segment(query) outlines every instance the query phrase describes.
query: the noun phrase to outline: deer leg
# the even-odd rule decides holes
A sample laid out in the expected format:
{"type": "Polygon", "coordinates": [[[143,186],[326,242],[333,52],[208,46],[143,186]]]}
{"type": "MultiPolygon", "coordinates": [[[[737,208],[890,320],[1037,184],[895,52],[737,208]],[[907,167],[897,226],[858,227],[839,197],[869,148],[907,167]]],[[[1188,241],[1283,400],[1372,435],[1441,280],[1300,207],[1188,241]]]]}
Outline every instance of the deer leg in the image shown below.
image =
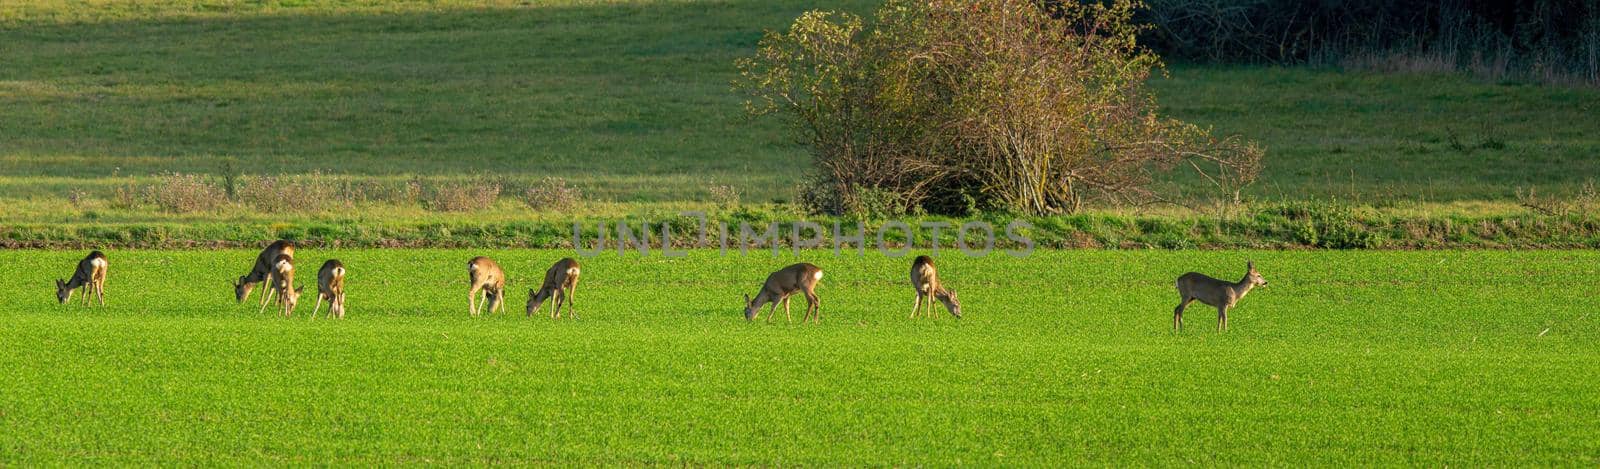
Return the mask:
{"type": "Polygon", "coordinates": [[[808,301],[808,306],[809,314],[814,314],[815,320],[819,324],[821,318],[820,309],[820,298],[812,291],[806,291],[806,297],[808,301]]]}
{"type": "Polygon", "coordinates": [[[478,308],[476,304],[479,293],[480,287],[475,286],[469,289],[469,314],[475,318],[478,314],[478,308]]]}
{"type": "Polygon", "coordinates": [[[1193,298],[1184,298],[1175,309],[1173,323],[1175,331],[1181,331],[1182,327],[1182,314],[1188,304],[1193,301],[1193,298]]]}
{"type": "Polygon", "coordinates": [[[551,319],[560,319],[560,311],[565,295],[563,291],[559,288],[553,293],[554,299],[554,304],[552,310],[551,319]]]}
{"type": "MultiPolygon", "coordinates": [[[[313,311],[310,315],[309,319],[315,319],[317,315],[324,297],[324,293],[318,292],[317,299],[313,311]]],[[[330,315],[334,314],[333,313],[333,304],[330,298],[330,315]]]]}
{"type": "Polygon", "coordinates": [[[96,283],[96,288],[97,298],[100,305],[103,306],[105,305],[104,296],[104,280],[103,278],[96,283]]]}
{"type": "Polygon", "coordinates": [[[269,288],[263,296],[263,301],[259,310],[258,309],[258,314],[264,313],[265,309],[270,301],[269,299],[275,295],[275,288],[269,288]]]}
{"type": "Polygon", "coordinates": [[[915,299],[913,311],[909,317],[909,319],[913,319],[917,318],[920,311],[923,298],[922,292],[918,292],[915,299]]]}
{"type": "Polygon", "coordinates": [[[261,302],[264,312],[264,306],[268,303],[269,299],[272,295],[273,291],[272,284],[273,286],[273,278],[271,274],[268,274],[264,282],[268,287],[262,297],[261,302]]]}
{"type": "Polygon", "coordinates": [[[1227,306],[1218,306],[1218,317],[1217,328],[1218,332],[1224,331],[1226,326],[1226,314],[1227,306]]]}
{"type": "Polygon", "coordinates": [[[575,304],[573,299],[575,291],[576,282],[574,282],[573,286],[567,289],[564,295],[568,305],[568,311],[572,316],[573,319],[581,319],[575,309],[575,304]]]}
{"type": "Polygon", "coordinates": [[[785,309],[786,317],[786,323],[792,322],[792,315],[790,311],[790,296],[785,296],[782,301],[785,309]]]}

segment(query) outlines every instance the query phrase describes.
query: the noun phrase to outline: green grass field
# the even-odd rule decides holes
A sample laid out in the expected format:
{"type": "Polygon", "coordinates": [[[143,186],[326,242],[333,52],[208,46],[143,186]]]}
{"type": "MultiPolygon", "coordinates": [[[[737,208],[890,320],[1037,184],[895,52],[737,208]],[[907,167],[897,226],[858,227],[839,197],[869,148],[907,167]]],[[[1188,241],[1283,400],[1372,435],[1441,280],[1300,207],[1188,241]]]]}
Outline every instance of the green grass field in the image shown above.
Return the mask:
{"type": "MultiPolygon", "coordinates": [[[[967,318],[911,321],[907,259],[802,254],[824,268],[822,325],[744,322],[739,301],[771,271],[796,259],[695,252],[684,259],[607,255],[584,260],[577,321],[523,317],[521,309],[535,276],[570,250],[491,250],[495,246],[561,246],[572,220],[677,221],[678,210],[707,210],[721,221],[790,221],[807,217],[792,201],[809,156],[773,121],[748,121],[729,86],[735,59],[750,53],[763,30],[785,27],[808,7],[870,12],[870,0],[194,1],[0,2],[0,246],[105,247],[111,261],[107,308],[56,305],[51,289],[84,251],[0,250],[0,466],[475,464],[767,466],[1600,466],[1600,314],[1600,251],[1306,251],[1299,248],[1600,247],[1599,199],[1548,214],[1520,205],[1519,188],[1574,201],[1600,171],[1600,90],[1482,82],[1454,75],[1382,75],[1307,68],[1175,66],[1150,84],[1169,115],[1258,141],[1269,151],[1250,205],[1229,216],[1174,207],[1096,207],[1088,214],[1031,218],[1042,246],[1104,247],[1109,250],[1041,250],[1026,258],[939,256],[941,277],[960,293],[967,318]],[[412,181],[568,179],[585,193],[578,209],[534,211],[509,192],[483,210],[445,214],[409,201],[362,199],[315,210],[262,213],[238,198],[199,213],[165,213],[147,202],[120,204],[117,189],[147,190],[167,172],[249,176],[319,172],[347,182],[394,189],[412,181]],[[230,282],[251,266],[254,250],[129,250],[127,246],[202,247],[253,245],[281,236],[301,241],[299,284],[314,290],[314,267],[334,256],[349,266],[349,319],[308,321],[313,293],[288,320],[233,301],[230,282]],[[1250,258],[1271,282],[1245,299],[1222,334],[1204,305],[1192,305],[1183,334],[1170,330],[1175,276],[1190,270],[1236,279],[1250,258]],[[474,319],[466,313],[464,262],[478,253],[495,256],[512,275],[507,313],[474,319]],[[726,184],[740,190],[739,205],[713,200],[709,188],[726,184]],[[484,249],[348,249],[352,246],[480,246],[484,249]]],[[[978,216],[1004,226],[1005,213],[978,216]]]]}
{"type": "Polygon", "coordinates": [[[82,253],[0,251],[0,344],[0,461],[9,464],[430,464],[493,463],[752,465],[1232,465],[1593,466],[1600,463],[1594,420],[1600,413],[1597,297],[1600,255],[1593,251],[1485,252],[1041,252],[1027,258],[940,256],[942,277],[961,293],[967,318],[910,321],[905,258],[804,256],[824,268],[822,325],[746,323],[738,299],[787,258],[723,257],[700,251],[685,259],[603,256],[586,260],[577,298],[583,320],[528,319],[520,311],[533,275],[566,251],[494,251],[513,279],[507,314],[472,320],[464,309],[466,250],[300,250],[302,267],[337,256],[349,265],[349,319],[308,321],[309,300],[288,320],[235,304],[227,282],[250,266],[253,251],[112,251],[106,309],[56,305],[49,287],[82,253]],[[1223,277],[1239,276],[1245,259],[1254,259],[1271,284],[1252,293],[1231,316],[1232,332],[1218,334],[1203,307],[1192,308],[1185,333],[1171,333],[1172,278],[1192,268],[1223,277]]]}
{"type": "MultiPolygon", "coordinates": [[[[0,221],[50,221],[83,216],[64,200],[73,189],[105,198],[115,185],[169,171],[221,174],[226,161],[245,174],[324,172],[374,179],[559,176],[572,180],[596,200],[632,203],[705,201],[707,186],[726,183],[742,189],[746,203],[792,199],[807,153],[784,136],[777,122],[747,120],[730,86],[734,59],[749,53],[764,29],[782,29],[808,6],[870,12],[872,1],[637,1],[445,2],[359,3],[327,1],[238,3],[169,1],[84,8],[71,2],[21,2],[0,7],[0,189],[7,204],[32,208],[0,215],[0,221]]],[[[1562,194],[1600,173],[1600,91],[1486,83],[1445,75],[1395,76],[1303,69],[1177,67],[1151,84],[1170,115],[1259,141],[1269,150],[1266,173],[1251,195],[1266,199],[1339,198],[1364,201],[1504,201],[1522,186],[1562,194]]],[[[143,211],[130,218],[159,218],[143,211]]]]}

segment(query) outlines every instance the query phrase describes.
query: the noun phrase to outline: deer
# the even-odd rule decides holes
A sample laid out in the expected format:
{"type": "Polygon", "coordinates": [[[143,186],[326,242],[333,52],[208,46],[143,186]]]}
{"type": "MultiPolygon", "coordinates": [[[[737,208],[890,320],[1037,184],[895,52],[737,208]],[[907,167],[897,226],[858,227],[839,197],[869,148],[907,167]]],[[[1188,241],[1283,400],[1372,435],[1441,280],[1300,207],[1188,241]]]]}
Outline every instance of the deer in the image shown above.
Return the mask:
{"type": "Polygon", "coordinates": [[[935,299],[942,303],[950,314],[960,320],[960,304],[955,291],[943,288],[937,276],[937,272],[931,258],[927,256],[918,256],[913,262],[910,275],[912,285],[916,292],[916,301],[910,318],[915,319],[919,316],[925,304],[927,310],[926,317],[937,317],[932,310],[932,304],[935,299]]]}
{"type": "Polygon", "coordinates": [[[345,268],[341,261],[334,259],[329,259],[321,266],[318,272],[318,295],[316,304],[310,318],[315,319],[323,299],[328,299],[330,306],[328,316],[343,319],[345,311],[345,298],[344,294],[345,268]]]}
{"type": "Polygon", "coordinates": [[[56,294],[59,304],[67,304],[70,300],[73,291],[80,288],[85,289],[80,297],[85,305],[92,305],[90,298],[91,294],[97,299],[100,306],[104,306],[104,284],[109,263],[105,255],[100,250],[94,250],[78,263],[76,270],[68,280],[64,281],[58,278],[55,282],[56,286],[56,294]]]}
{"type": "Polygon", "coordinates": [[[265,295],[262,307],[263,312],[267,304],[275,295],[278,301],[283,307],[283,316],[287,318],[292,315],[292,311],[296,307],[298,298],[303,288],[294,288],[293,283],[294,270],[292,257],[286,254],[281,254],[273,261],[271,273],[268,277],[269,289],[265,295]]]}
{"type": "Polygon", "coordinates": [[[1217,279],[1195,272],[1188,272],[1177,278],[1176,286],[1180,296],[1180,304],[1175,308],[1173,323],[1175,332],[1182,330],[1184,310],[1191,301],[1198,300],[1204,304],[1216,307],[1218,312],[1218,333],[1228,329],[1227,312],[1254,287],[1267,285],[1267,281],[1255,268],[1252,261],[1247,261],[1247,272],[1239,282],[1231,282],[1217,279]]]}
{"type": "Polygon", "coordinates": [[[802,291],[808,303],[806,314],[803,318],[804,322],[814,317],[816,322],[820,324],[820,301],[815,292],[815,287],[824,275],[819,267],[809,263],[796,263],[770,274],[754,299],[745,294],[745,317],[749,322],[757,317],[762,306],[768,303],[773,304],[768,316],[769,323],[775,315],[777,305],[781,302],[785,308],[786,322],[793,322],[789,309],[789,296],[802,291]]]}
{"type": "MultiPolygon", "coordinates": [[[[235,290],[237,302],[242,303],[246,300],[256,284],[269,280],[274,268],[275,261],[281,256],[293,257],[295,247],[293,242],[285,240],[279,240],[272,243],[260,252],[252,269],[247,275],[239,277],[238,281],[233,284],[235,290]]],[[[267,295],[263,295],[262,305],[266,304],[267,295]]]]}
{"type": "Polygon", "coordinates": [[[470,260],[467,266],[470,284],[469,293],[469,311],[473,317],[478,317],[480,305],[477,299],[479,292],[482,291],[487,308],[491,314],[503,306],[503,292],[506,280],[506,276],[500,266],[488,257],[479,256],[470,260]]]}
{"type": "Polygon", "coordinates": [[[547,270],[543,284],[536,290],[530,289],[528,302],[526,308],[526,313],[530,318],[542,306],[543,302],[554,295],[555,299],[551,315],[552,320],[560,318],[561,305],[564,300],[568,306],[568,310],[574,319],[580,319],[574,308],[573,298],[578,280],[581,272],[577,261],[572,258],[565,258],[558,261],[547,270]]]}

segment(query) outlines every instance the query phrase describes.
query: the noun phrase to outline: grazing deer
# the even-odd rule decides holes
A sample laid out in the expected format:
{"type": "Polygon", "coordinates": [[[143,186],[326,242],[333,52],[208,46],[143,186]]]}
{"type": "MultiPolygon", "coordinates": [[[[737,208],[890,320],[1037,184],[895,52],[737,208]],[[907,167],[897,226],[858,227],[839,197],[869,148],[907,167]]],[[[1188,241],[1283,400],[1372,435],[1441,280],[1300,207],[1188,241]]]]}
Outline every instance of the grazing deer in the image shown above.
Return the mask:
{"type": "Polygon", "coordinates": [[[1228,329],[1227,311],[1231,308],[1253,288],[1257,286],[1266,287],[1267,281],[1255,269],[1252,262],[1247,262],[1247,273],[1239,282],[1230,282],[1216,279],[1199,273],[1191,272],[1181,275],[1175,283],[1181,298],[1180,304],[1174,309],[1174,331],[1182,330],[1183,321],[1182,316],[1186,307],[1191,301],[1198,300],[1202,303],[1216,307],[1218,311],[1218,332],[1228,329]]]}
{"type": "Polygon", "coordinates": [[[94,295],[102,307],[105,303],[103,289],[108,267],[107,257],[100,251],[94,250],[78,263],[77,267],[71,278],[65,281],[56,279],[56,295],[60,304],[66,304],[70,300],[73,290],[84,287],[84,291],[81,297],[85,305],[91,305],[90,295],[94,295]]]}
{"type": "MultiPolygon", "coordinates": [[[[252,269],[247,275],[239,277],[238,281],[233,284],[235,289],[236,299],[239,303],[245,301],[256,284],[268,280],[274,270],[274,265],[279,256],[286,256],[293,257],[295,247],[292,242],[285,240],[278,240],[266,247],[258,256],[255,264],[252,269]]],[[[266,304],[267,295],[263,295],[262,305],[266,304]]]]}
{"type": "Polygon", "coordinates": [[[283,306],[283,317],[289,317],[296,306],[298,298],[303,288],[294,288],[293,283],[294,270],[292,257],[284,254],[279,256],[273,261],[271,273],[268,277],[269,289],[265,295],[261,311],[265,310],[266,304],[276,295],[278,303],[283,306]]]}
{"type": "Polygon", "coordinates": [[[321,266],[318,273],[318,294],[317,301],[310,319],[315,319],[317,313],[320,308],[321,303],[325,298],[329,301],[330,307],[329,316],[343,319],[345,311],[344,289],[345,271],[344,265],[338,259],[330,259],[321,266]]]}
{"type": "Polygon", "coordinates": [[[555,299],[551,315],[552,319],[559,318],[561,305],[564,299],[568,306],[568,310],[572,315],[574,319],[579,319],[573,304],[575,288],[580,276],[580,269],[577,261],[571,258],[563,258],[548,269],[542,286],[537,290],[530,289],[526,312],[529,317],[541,307],[543,302],[554,295],[555,299]]]}
{"type": "Polygon", "coordinates": [[[793,321],[789,311],[789,297],[796,292],[803,292],[808,302],[807,312],[803,322],[815,316],[816,322],[820,323],[820,301],[814,290],[823,275],[821,269],[809,263],[797,263],[770,274],[755,298],[745,295],[746,306],[745,315],[747,321],[752,320],[759,315],[760,307],[771,302],[772,307],[768,317],[769,323],[775,314],[776,306],[781,302],[785,309],[786,321],[793,321]]]}
{"type": "Polygon", "coordinates": [[[472,316],[478,316],[480,304],[477,300],[478,293],[482,290],[484,297],[483,302],[487,304],[487,309],[491,314],[502,307],[503,301],[503,291],[507,277],[499,265],[487,257],[478,256],[469,261],[467,268],[469,273],[469,310],[472,316]]]}
{"type": "Polygon", "coordinates": [[[926,317],[936,317],[932,311],[932,305],[934,298],[942,303],[955,318],[961,319],[960,305],[955,291],[943,288],[937,277],[937,273],[931,258],[927,256],[918,256],[913,263],[910,275],[912,285],[916,291],[916,302],[910,317],[917,319],[925,304],[927,308],[926,317]]]}

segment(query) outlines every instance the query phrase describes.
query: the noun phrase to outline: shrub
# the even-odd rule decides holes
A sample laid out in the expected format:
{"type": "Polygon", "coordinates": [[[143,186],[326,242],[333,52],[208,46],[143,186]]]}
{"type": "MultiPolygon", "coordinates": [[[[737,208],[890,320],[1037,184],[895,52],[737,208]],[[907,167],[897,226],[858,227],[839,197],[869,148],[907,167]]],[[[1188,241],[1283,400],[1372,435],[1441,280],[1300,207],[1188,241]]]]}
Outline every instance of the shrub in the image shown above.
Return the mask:
{"type": "Polygon", "coordinates": [[[208,182],[201,175],[170,173],[162,176],[157,184],[146,187],[146,198],[162,210],[171,213],[188,213],[211,210],[226,204],[226,195],[222,189],[208,182]]]}
{"type": "Polygon", "coordinates": [[[521,191],[521,200],[532,209],[541,211],[570,212],[578,207],[582,199],[582,195],[580,190],[568,184],[566,180],[561,178],[545,177],[535,184],[521,191]]]}
{"type": "Polygon", "coordinates": [[[1246,141],[1213,138],[1205,129],[1157,116],[1155,101],[1142,84],[1160,65],[1158,57],[1134,43],[1139,29],[1130,22],[1134,4],[1120,0],[1108,6],[1069,2],[1044,10],[1033,0],[890,0],[878,11],[871,26],[851,14],[814,11],[803,14],[786,33],[767,33],[754,56],[740,60],[736,88],[747,94],[746,108],[752,115],[780,115],[812,152],[816,171],[803,199],[813,210],[830,213],[860,213],[863,197],[886,191],[895,194],[903,209],[921,207],[936,213],[958,213],[970,205],[1037,215],[1077,211],[1088,201],[1140,203],[1167,198],[1153,189],[1156,173],[1180,167],[1195,169],[1232,202],[1259,171],[1261,149],[1246,141]]]}
{"type": "Polygon", "coordinates": [[[470,181],[460,182],[437,182],[422,184],[421,199],[423,207],[431,211],[452,212],[477,211],[491,207],[499,196],[500,186],[492,182],[470,181]]]}

